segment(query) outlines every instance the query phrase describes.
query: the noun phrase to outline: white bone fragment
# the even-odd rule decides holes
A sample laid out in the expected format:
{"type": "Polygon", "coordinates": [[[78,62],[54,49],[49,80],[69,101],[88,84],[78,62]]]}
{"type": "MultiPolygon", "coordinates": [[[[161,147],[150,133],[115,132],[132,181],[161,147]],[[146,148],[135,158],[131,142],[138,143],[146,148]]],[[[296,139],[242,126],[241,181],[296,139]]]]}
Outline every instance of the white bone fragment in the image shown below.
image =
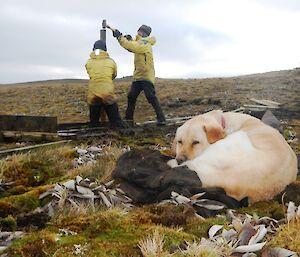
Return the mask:
{"type": "Polygon", "coordinates": [[[210,239],[212,239],[219,230],[223,228],[223,226],[221,225],[214,225],[209,229],[208,234],[210,239]]]}
{"type": "Polygon", "coordinates": [[[287,212],[287,221],[290,222],[294,217],[295,219],[296,213],[297,207],[296,207],[294,202],[290,201],[288,205],[287,212]]]}
{"type": "Polygon", "coordinates": [[[254,236],[251,237],[248,244],[251,245],[251,244],[255,244],[261,241],[267,233],[267,228],[266,230],[265,225],[259,225],[257,232],[254,236]]]}
{"type": "Polygon", "coordinates": [[[238,246],[237,248],[233,249],[233,252],[243,253],[250,252],[255,252],[259,251],[263,248],[266,243],[267,242],[262,242],[264,243],[259,243],[250,245],[246,245],[238,246]]]}
{"type": "Polygon", "coordinates": [[[77,192],[78,192],[83,195],[88,196],[94,196],[94,194],[92,190],[88,188],[80,186],[76,186],[76,188],[77,192]]]}
{"type": "Polygon", "coordinates": [[[75,190],[75,181],[74,180],[70,180],[62,184],[64,186],[68,189],[75,190]]]}
{"type": "Polygon", "coordinates": [[[108,208],[112,207],[112,205],[105,195],[101,192],[100,191],[100,195],[104,203],[108,208]]]}

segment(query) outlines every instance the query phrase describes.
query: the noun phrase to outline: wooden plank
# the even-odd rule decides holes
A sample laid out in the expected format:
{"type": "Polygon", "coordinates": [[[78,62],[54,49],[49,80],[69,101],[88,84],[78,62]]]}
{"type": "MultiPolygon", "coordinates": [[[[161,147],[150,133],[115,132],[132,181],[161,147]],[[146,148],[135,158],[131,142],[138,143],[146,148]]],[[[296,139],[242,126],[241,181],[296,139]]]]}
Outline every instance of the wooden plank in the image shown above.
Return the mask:
{"type": "Polygon", "coordinates": [[[251,101],[267,106],[278,106],[282,104],[277,102],[276,102],[268,100],[263,99],[261,100],[256,99],[254,98],[250,98],[251,101]]]}
{"type": "Polygon", "coordinates": [[[281,103],[269,100],[264,100],[266,99],[262,100],[266,103],[268,103],[272,105],[279,105],[277,106],[281,105],[281,103]]]}
{"type": "Polygon", "coordinates": [[[51,116],[37,116],[17,115],[0,115],[0,131],[13,131],[34,132],[50,132],[55,133],[57,130],[57,117],[51,116]]]}
{"type": "Polygon", "coordinates": [[[277,109],[280,107],[276,106],[267,106],[263,105],[265,106],[261,105],[254,105],[246,104],[242,106],[249,108],[265,109],[277,109]]]}
{"type": "MultiPolygon", "coordinates": [[[[188,116],[182,117],[170,118],[166,119],[167,124],[170,123],[175,123],[188,120],[192,118],[196,117],[196,115],[194,116],[188,116]]],[[[154,124],[158,122],[155,120],[150,120],[152,121],[147,121],[140,123],[136,123],[136,125],[143,126],[141,125],[154,124]]]]}
{"type": "Polygon", "coordinates": [[[67,143],[71,141],[69,140],[60,140],[62,141],[57,141],[48,143],[40,144],[29,146],[22,147],[18,148],[9,149],[0,151],[0,156],[2,155],[6,155],[16,153],[18,153],[30,150],[37,148],[48,146],[59,144],[67,143]]]}

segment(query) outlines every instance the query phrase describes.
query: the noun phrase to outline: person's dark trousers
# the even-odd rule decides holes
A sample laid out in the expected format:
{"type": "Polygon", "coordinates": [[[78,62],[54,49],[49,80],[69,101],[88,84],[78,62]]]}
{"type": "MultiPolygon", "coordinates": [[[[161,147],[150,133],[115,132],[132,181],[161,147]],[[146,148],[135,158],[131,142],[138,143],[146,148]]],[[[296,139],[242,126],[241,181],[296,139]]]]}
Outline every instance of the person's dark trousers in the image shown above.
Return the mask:
{"type": "Polygon", "coordinates": [[[123,122],[119,114],[118,106],[117,103],[114,103],[110,105],[103,105],[104,108],[106,113],[107,113],[108,118],[112,127],[115,128],[123,128],[125,127],[123,122]]]}
{"type": "Polygon", "coordinates": [[[141,92],[142,91],[144,91],[145,97],[146,95],[147,100],[153,107],[156,113],[157,118],[158,122],[165,122],[165,118],[162,110],[158,100],[155,93],[155,89],[153,84],[149,81],[134,81],[131,86],[131,88],[128,94],[128,104],[125,115],[125,119],[129,120],[133,120],[133,117],[137,98],[141,92]]]}
{"type": "Polygon", "coordinates": [[[89,126],[92,127],[99,127],[100,125],[100,124],[99,120],[102,106],[99,104],[95,105],[89,105],[89,115],[90,121],[89,126]]]}

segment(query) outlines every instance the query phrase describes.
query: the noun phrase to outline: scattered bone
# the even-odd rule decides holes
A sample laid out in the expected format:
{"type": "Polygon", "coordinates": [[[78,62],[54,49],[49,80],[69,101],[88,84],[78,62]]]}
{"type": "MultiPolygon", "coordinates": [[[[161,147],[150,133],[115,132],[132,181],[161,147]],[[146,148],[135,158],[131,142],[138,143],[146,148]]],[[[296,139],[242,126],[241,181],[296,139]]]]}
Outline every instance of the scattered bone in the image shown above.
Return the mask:
{"type": "Polygon", "coordinates": [[[59,229],[59,236],[68,236],[72,235],[70,236],[77,235],[77,233],[73,231],[66,229],[59,229]]]}
{"type": "Polygon", "coordinates": [[[173,191],[172,193],[171,191],[171,199],[172,199],[179,204],[182,204],[191,202],[192,201],[188,198],[182,195],[178,194],[178,193],[173,191]]]}
{"type": "Polygon", "coordinates": [[[221,228],[222,230],[223,226],[221,225],[213,225],[209,230],[208,234],[210,239],[212,239],[221,228]]]}
{"type": "Polygon", "coordinates": [[[104,155],[103,151],[103,147],[93,146],[91,146],[84,149],[84,148],[75,147],[75,149],[79,156],[73,160],[73,166],[76,167],[80,166],[81,165],[92,165],[96,163],[96,160],[98,156],[104,155]]]}
{"type": "Polygon", "coordinates": [[[11,186],[15,184],[15,182],[6,182],[1,179],[0,180],[0,192],[3,192],[10,188],[11,186]]]}
{"type": "Polygon", "coordinates": [[[98,207],[111,208],[117,206],[127,208],[132,208],[131,204],[132,200],[127,196],[125,195],[123,191],[118,188],[118,185],[114,185],[114,180],[110,181],[105,184],[97,181],[95,178],[87,178],[83,179],[81,176],[76,176],[76,178],[72,180],[67,181],[61,184],[57,184],[52,188],[45,192],[40,195],[40,199],[51,196],[53,200],[44,207],[47,212],[49,216],[53,216],[54,212],[59,208],[69,207],[79,211],[82,207],[84,205],[91,207],[94,211],[96,206],[98,207]]]}
{"type": "Polygon", "coordinates": [[[205,192],[203,193],[199,193],[194,195],[189,198],[180,194],[176,192],[172,191],[171,194],[171,199],[161,201],[160,204],[171,203],[178,205],[183,204],[187,204],[195,208],[196,209],[200,207],[211,211],[217,211],[222,210],[227,208],[227,206],[220,202],[212,200],[206,199],[205,198],[205,192]]]}
{"type": "MultiPolygon", "coordinates": [[[[106,155],[115,155],[109,151],[107,150],[111,148],[110,147],[109,145],[102,144],[104,145],[91,146],[85,147],[82,146],[74,148],[78,155],[78,157],[73,160],[73,167],[75,168],[82,165],[92,165],[96,164],[98,157],[106,155]]],[[[130,147],[127,146],[122,149],[124,152],[130,150],[130,147]]]]}
{"type": "Polygon", "coordinates": [[[5,250],[12,242],[13,240],[21,238],[23,236],[24,232],[20,231],[10,232],[1,232],[0,230],[0,252],[5,250]]]}
{"type": "Polygon", "coordinates": [[[300,205],[297,207],[294,202],[289,202],[287,212],[287,217],[286,215],[287,221],[288,222],[289,222],[294,219],[299,218],[300,218],[300,205]]]}
{"type": "Polygon", "coordinates": [[[267,242],[263,242],[263,243],[252,244],[248,245],[244,245],[236,247],[233,251],[233,252],[244,253],[255,252],[259,251],[263,248],[266,243],[267,242]]]}
{"type": "MultiPolygon", "coordinates": [[[[231,221],[230,230],[226,230],[222,225],[213,225],[208,232],[208,239],[202,238],[199,243],[192,243],[200,249],[204,247],[213,251],[216,250],[221,253],[220,256],[230,256],[253,257],[257,256],[272,257],[270,256],[279,257],[291,256],[294,257],[298,256],[297,253],[281,248],[265,248],[266,242],[265,236],[274,233],[274,231],[267,228],[278,226],[279,222],[271,218],[265,217],[260,218],[255,215],[252,216],[248,214],[240,214],[233,210],[227,210],[227,218],[231,221]],[[259,251],[262,255],[258,255],[259,251]]],[[[299,207],[296,207],[294,203],[289,203],[289,207],[288,209],[290,220],[298,218],[297,213],[299,207]]]]}
{"type": "Polygon", "coordinates": [[[298,257],[298,254],[289,250],[283,248],[279,248],[275,247],[277,248],[269,248],[264,251],[262,256],[265,257],[298,257]]]}

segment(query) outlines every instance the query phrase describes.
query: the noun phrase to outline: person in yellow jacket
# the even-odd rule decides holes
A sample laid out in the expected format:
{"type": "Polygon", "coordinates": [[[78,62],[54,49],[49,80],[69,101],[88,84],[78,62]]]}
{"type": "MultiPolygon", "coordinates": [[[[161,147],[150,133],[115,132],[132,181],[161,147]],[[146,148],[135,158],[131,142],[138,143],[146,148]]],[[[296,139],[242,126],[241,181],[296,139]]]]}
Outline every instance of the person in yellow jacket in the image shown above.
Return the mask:
{"type": "Polygon", "coordinates": [[[166,123],[165,117],[162,110],[159,102],[157,98],[154,86],[155,78],[155,72],[153,58],[152,47],[156,42],[155,37],[150,37],[152,29],[146,25],[142,25],[137,32],[136,40],[132,40],[131,35],[123,36],[121,32],[117,30],[113,30],[113,36],[117,38],[120,45],[124,48],[130,52],[134,53],[134,69],[133,82],[130,90],[128,94],[128,103],[125,116],[125,119],[129,121],[129,123],[133,123],[133,117],[137,98],[143,90],[148,101],[153,107],[156,113],[157,119],[157,125],[165,125],[166,123]]]}
{"type": "Polygon", "coordinates": [[[111,127],[124,128],[123,122],[119,114],[118,106],[116,102],[116,98],[113,80],[117,75],[117,68],[116,64],[113,59],[110,58],[107,52],[106,44],[103,40],[99,40],[94,43],[93,51],[90,53],[90,58],[87,62],[85,66],[88,74],[90,78],[88,84],[88,94],[87,99],[89,106],[90,127],[96,127],[100,125],[99,118],[102,110],[104,109],[109,119],[111,127]]]}

